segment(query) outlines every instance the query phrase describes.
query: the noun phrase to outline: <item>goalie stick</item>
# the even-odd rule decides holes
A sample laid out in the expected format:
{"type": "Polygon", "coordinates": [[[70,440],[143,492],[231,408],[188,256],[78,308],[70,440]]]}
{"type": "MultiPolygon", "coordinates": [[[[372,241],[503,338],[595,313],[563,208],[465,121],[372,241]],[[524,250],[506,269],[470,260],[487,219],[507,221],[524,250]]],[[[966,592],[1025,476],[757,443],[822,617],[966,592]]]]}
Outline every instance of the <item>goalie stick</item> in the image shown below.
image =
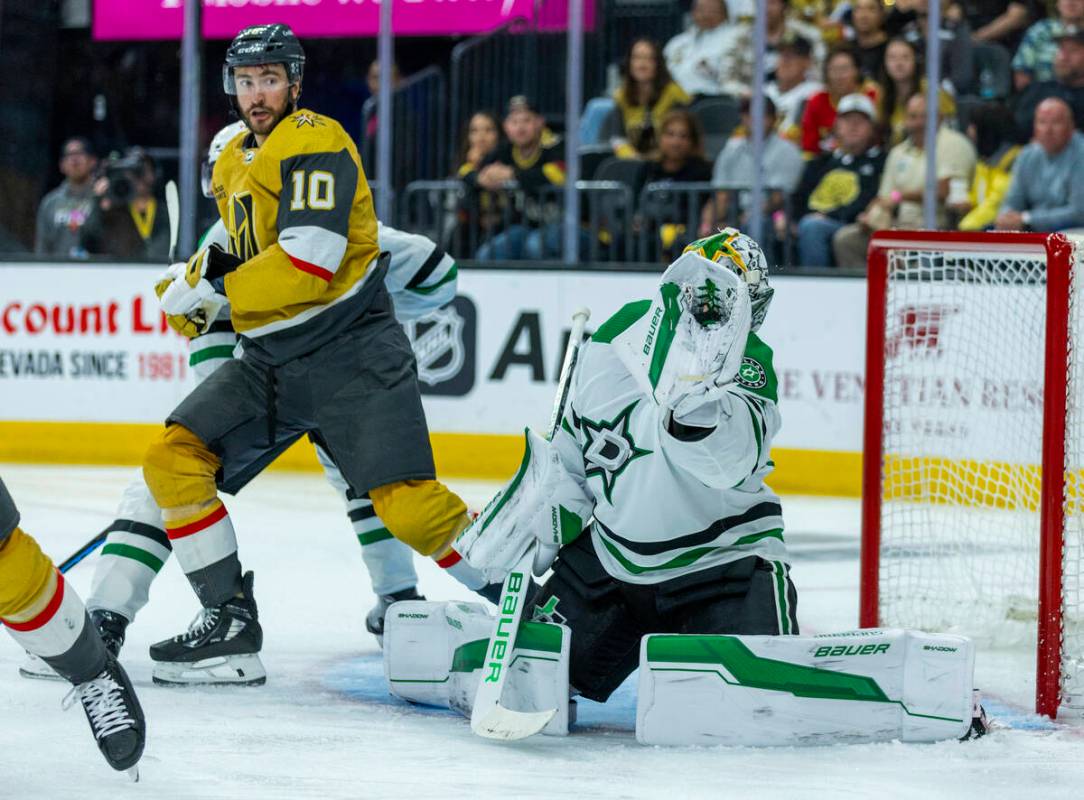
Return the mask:
{"type": "MultiPolygon", "coordinates": [[[[511,741],[526,738],[540,732],[555,714],[557,709],[529,712],[515,711],[500,704],[511,665],[515,641],[531,581],[531,567],[534,549],[532,544],[507,576],[502,587],[496,625],[490,637],[485,664],[471,713],[471,728],[474,733],[485,738],[511,741]]],[[[585,325],[590,316],[590,309],[582,308],[573,313],[573,323],[564,357],[547,438],[552,439],[559,427],[570,390],[571,378],[582,342],[585,325]]]]}

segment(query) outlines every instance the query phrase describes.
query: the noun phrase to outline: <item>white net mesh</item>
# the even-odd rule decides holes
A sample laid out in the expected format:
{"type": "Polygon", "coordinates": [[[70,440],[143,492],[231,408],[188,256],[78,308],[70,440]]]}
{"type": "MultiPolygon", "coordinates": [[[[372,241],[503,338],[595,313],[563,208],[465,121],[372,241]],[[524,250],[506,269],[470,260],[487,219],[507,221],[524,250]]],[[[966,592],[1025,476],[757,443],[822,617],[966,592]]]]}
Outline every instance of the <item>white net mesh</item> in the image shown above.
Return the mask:
{"type": "MultiPolygon", "coordinates": [[[[1037,630],[1042,442],[1046,264],[1044,257],[986,253],[889,250],[885,332],[885,381],[879,609],[881,624],[962,633],[975,638],[981,647],[1035,648],[1037,630]]],[[[1063,676],[1069,681],[1071,654],[1084,655],[1084,632],[1074,624],[1081,606],[1082,509],[1070,500],[1084,491],[1078,482],[1068,493],[1065,591],[1070,613],[1066,618],[1063,676]]],[[[1072,362],[1068,454],[1069,474],[1079,480],[1084,436],[1080,364],[1072,362]]],[[[1075,330],[1080,332],[1080,303],[1074,303],[1075,330]]]]}
{"type": "MultiPolygon", "coordinates": [[[[1062,702],[1075,710],[1084,711],[1084,348],[1084,299],[1081,295],[1084,284],[1084,269],[1078,259],[1075,266],[1070,293],[1068,388],[1066,425],[1066,484],[1064,514],[1062,678],[1062,702]]],[[[1077,254],[1084,254],[1083,243],[1077,241],[1077,254]]]]}

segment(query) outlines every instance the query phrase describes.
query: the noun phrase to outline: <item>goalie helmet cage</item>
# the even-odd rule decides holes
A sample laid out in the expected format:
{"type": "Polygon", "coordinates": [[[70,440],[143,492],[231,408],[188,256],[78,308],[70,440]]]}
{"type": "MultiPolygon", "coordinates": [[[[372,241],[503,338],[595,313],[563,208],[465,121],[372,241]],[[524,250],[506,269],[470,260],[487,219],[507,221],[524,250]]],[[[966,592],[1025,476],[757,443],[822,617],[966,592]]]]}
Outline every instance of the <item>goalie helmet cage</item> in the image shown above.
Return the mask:
{"type": "Polygon", "coordinates": [[[1084,505],[1084,376],[1078,341],[1084,334],[1084,305],[1075,244],[1062,234],[884,231],[874,234],[869,248],[863,479],[860,626],[898,626],[952,631],[996,639],[1008,627],[1036,648],[1036,712],[1055,718],[1060,705],[1079,706],[1084,698],[1084,632],[1081,618],[1084,505]]]}

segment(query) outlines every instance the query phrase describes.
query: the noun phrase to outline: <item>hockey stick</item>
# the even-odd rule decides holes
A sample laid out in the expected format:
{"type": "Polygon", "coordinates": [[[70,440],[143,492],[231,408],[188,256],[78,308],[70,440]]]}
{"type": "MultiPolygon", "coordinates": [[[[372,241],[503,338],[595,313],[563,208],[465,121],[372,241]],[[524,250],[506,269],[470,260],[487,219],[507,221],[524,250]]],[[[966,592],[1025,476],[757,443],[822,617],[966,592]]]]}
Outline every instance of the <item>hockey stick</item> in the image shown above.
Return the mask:
{"type": "Polygon", "coordinates": [[[62,573],[66,573],[92,553],[105,542],[110,528],[106,528],[86,543],[78,550],[62,562],[57,567],[58,571],[62,573]]]}
{"type": "MultiPolygon", "coordinates": [[[[540,732],[556,713],[557,709],[529,712],[515,711],[500,704],[511,665],[516,635],[519,629],[528,590],[531,585],[531,571],[534,549],[531,545],[503,582],[496,625],[489,641],[484,674],[474,699],[471,717],[471,730],[481,737],[510,741],[526,738],[540,732]]],[[[583,332],[591,311],[583,307],[574,313],[572,328],[565,353],[547,439],[552,439],[559,427],[568,397],[572,375],[582,343],[583,332]]]]}
{"type": "Polygon", "coordinates": [[[180,209],[178,189],[175,181],[169,180],[165,187],[165,197],[169,228],[170,242],[168,260],[170,264],[174,263],[179,234],[180,209]]]}

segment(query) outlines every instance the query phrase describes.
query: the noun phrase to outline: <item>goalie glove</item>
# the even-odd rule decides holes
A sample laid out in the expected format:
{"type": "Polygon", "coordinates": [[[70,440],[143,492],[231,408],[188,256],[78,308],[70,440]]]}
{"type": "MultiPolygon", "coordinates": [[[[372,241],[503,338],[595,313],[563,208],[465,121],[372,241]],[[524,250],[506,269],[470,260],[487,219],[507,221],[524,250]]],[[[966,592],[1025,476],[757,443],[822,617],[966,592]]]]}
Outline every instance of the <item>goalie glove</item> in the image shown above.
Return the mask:
{"type": "Polygon", "coordinates": [[[519,470],[470,525],[460,535],[452,547],[473,566],[483,571],[490,581],[502,580],[532,544],[536,544],[533,568],[534,575],[540,575],[548,569],[561,547],[579,536],[592,514],[594,501],[563,465],[555,445],[527,429],[525,433],[526,451],[519,470]]]}
{"type": "Polygon", "coordinates": [[[686,252],[665,271],[650,307],[637,321],[612,339],[614,351],[644,392],[660,406],[672,410],[676,409],[687,396],[702,394],[733,381],[739,368],[751,328],[751,302],[745,281],[728,268],[707,259],[695,252],[686,252]]]}

